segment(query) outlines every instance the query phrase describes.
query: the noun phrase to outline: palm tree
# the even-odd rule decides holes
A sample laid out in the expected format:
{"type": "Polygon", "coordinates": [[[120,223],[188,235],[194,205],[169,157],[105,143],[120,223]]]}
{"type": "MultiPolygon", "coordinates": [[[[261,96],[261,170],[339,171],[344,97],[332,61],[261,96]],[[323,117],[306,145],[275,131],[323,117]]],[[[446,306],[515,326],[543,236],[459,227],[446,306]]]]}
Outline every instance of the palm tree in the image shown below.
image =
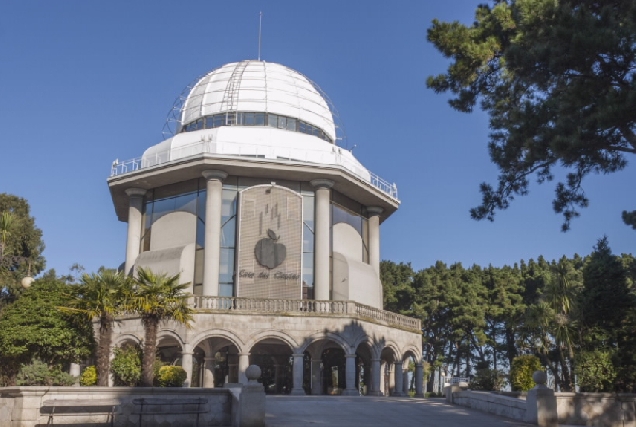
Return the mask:
{"type": "Polygon", "coordinates": [[[179,284],[179,274],[172,276],[164,274],[154,274],[150,269],[139,268],[134,293],[131,297],[129,306],[130,310],[140,315],[144,328],[145,333],[142,366],[142,386],[149,387],[153,385],[153,367],[156,355],[157,339],[157,332],[160,321],[172,320],[189,326],[193,311],[188,304],[189,293],[184,292],[189,283],[179,284]]]}
{"type": "Polygon", "coordinates": [[[61,311],[84,314],[90,320],[99,319],[99,333],[97,347],[97,360],[98,386],[108,386],[110,366],[110,350],[115,316],[123,312],[125,307],[125,302],[131,288],[131,280],[121,272],[107,269],[103,269],[96,274],[84,274],[78,286],[74,288],[76,292],[72,301],[68,307],[60,307],[61,311]]]}

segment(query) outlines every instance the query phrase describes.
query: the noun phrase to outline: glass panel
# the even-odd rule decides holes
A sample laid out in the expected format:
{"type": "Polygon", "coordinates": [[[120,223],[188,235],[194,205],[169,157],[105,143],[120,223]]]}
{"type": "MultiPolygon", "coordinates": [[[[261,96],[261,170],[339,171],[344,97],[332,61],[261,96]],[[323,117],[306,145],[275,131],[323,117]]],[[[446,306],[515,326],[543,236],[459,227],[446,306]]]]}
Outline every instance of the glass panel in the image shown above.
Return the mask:
{"type": "Polygon", "coordinates": [[[202,283],[203,279],[204,257],[204,250],[197,250],[195,254],[195,263],[194,282],[195,284],[200,283],[202,283]]]}
{"type": "Polygon", "coordinates": [[[202,284],[195,284],[193,288],[193,294],[197,296],[201,296],[202,294],[203,288],[202,284]]]}
{"type": "Polygon", "coordinates": [[[278,119],[278,126],[276,126],[280,129],[285,129],[286,127],[287,121],[286,117],[282,116],[279,116],[278,119]]]}
{"type": "Polygon", "coordinates": [[[201,220],[204,224],[205,222],[206,200],[206,191],[204,190],[200,190],[197,199],[197,215],[200,221],[201,220]]]}
{"type": "Polygon", "coordinates": [[[236,113],[234,112],[228,112],[227,115],[227,125],[235,125],[236,123],[236,113]]]}
{"type": "Polygon", "coordinates": [[[224,224],[221,231],[222,234],[221,237],[221,247],[228,248],[235,248],[236,224],[236,217],[235,216],[224,224]]]}
{"type": "Polygon", "coordinates": [[[307,223],[305,223],[303,229],[303,252],[312,252],[314,251],[315,243],[314,244],[315,236],[313,230],[314,229],[310,229],[307,223]]]}
{"type": "Polygon", "coordinates": [[[277,127],[278,120],[278,116],[274,114],[268,114],[268,126],[275,127],[277,127]]]}
{"type": "Polygon", "coordinates": [[[217,114],[213,116],[213,123],[214,123],[213,127],[218,127],[223,126],[226,124],[225,121],[225,113],[220,113],[222,114],[217,114]]]}
{"type": "Polygon", "coordinates": [[[224,223],[232,216],[236,215],[236,211],[237,191],[229,189],[222,189],[222,223],[224,223]]]}
{"type": "Polygon", "coordinates": [[[197,197],[196,193],[190,193],[179,196],[175,198],[175,211],[182,211],[191,213],[196,215],[196,207],[197,197]]]}
{"type": "Polygon", "coordinates": [[[245,125],[253,126],[255,124],[255,120],[254,113],[245,113],[243,114],[244,118],[243,123],[245,125]]]}
{"type": "Polygon", "coordinates": [[[363,262],[368,263],[369,263],[368,242],[368,221],[365,217],[362,220],[362,229],[363,251],[363,259],[362,257],[363,262]]]}
{"type": "Polygon", "coordinates": [[[170,198],[166,199],[155,200],[154,205],[152,219],[152,223],[156,222],[160,218],[170,212],[174,210],[175,198],[170,198]]]}
{"type": "Polygon", "coordinates": [[[332,225],[340,223],[346,223],[350,225],[362,236],[362,219],[361,217],[346,210],[333,202],[332,207],[332,225]]]}
{"type": "Polygon", "coordinates": [[[296,119],[290,118],[288,118],[287,121],[287,130],[294,131],[296,131],[296,126],[297,122],[296,119]]]}
{"type": "Polygon", "coordinates": [[[234,249],[222,248],[220,252],[220,267],[219,282],[228,283],[233,283],[234,265],[234,249]]]}
{"type": "Polygon", "coordinates": [[[196,244],[197,248],[204,248],[205,246],[205,226],[204,222],[200,219],[197,220],[196,239],[196,244]]]}
{"type": "Polygon", "coordinates": [[[234,287],[233,284],[220,284],[219,288],[219,296],[226,297],[232,297],[233,295],[233,291],[234,287]]]}
{"type": "Polygon", "coordinates": [[[205,128],[213,128],[214,126],[214,121],[213,117],[207,117],[205,123],[205,128]]]}
{"type": "Polygon", "coordinates": [[[202,119],[198,119],[195,124],[195,129],[198,130],[202,129],[203,127],[203,121],[202,119]]]}
{"type": "Polygon", "coordinates": [[[312,288],[313,290],[314,284],[314,253],[304,253],[303,256],[303,280],[302,284],[303,288],[303,297],[305,297],[305,288],[312,288]]]}
{"type": "Polygon", "coordinates": [[[254,114],[255,120],[255,125],[259,126],[263,126],[265,123],[265,113],[256,113],[254,114]]]}

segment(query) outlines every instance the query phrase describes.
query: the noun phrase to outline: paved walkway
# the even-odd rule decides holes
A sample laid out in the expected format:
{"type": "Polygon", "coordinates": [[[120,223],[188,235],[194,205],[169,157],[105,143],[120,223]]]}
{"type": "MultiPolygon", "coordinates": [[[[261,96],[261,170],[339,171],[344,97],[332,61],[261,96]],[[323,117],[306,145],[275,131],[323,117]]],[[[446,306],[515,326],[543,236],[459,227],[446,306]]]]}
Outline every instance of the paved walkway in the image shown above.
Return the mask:
{"type": "Polygon", "coordinates": [[[447,405],[443,399],[419,399],[376,397],[307,396],[266,396],[266,427],[384,427],[416,426],[421,427],[526,427],[530,425],[457,406],[447,405]]]}

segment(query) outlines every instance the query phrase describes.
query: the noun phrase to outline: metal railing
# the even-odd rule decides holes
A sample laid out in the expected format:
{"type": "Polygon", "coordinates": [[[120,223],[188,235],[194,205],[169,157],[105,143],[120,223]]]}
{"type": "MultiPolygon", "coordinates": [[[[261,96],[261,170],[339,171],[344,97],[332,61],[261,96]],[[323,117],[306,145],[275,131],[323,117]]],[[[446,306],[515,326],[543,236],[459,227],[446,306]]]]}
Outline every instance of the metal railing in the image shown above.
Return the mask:
{"type": "Polygon", "coordinates": [[[419,319],[409,317],[361,304],[353,301],[328,301],[306,300],[264,299],[229,297],[193,296],[193,305],[194,309],[213,310],[233,312],[279,313],[292,313],[309,315],[322,314],[334,314],[345,315],[365,319],[370,319],[394,326],[421,331],[421,323],[419,319]]]}
{"type": "Polygon", "coordinates": [[[239,158],[266,159],[270,161],[295,162],[323,164],[327,164],[339,166],[351,172],[363,181],[367,182],[392,198],[398,200],[397,187],[395,183],[390,183],[377,175],[369,171],[342,153],[342,148],[334,146],[331,152],[326,151],[279,147],[233,142],[201,141],[178,148],[166,150],[152,154],[120,162],[117,160],[112,164],[110,176],[112,177],[128,173],[174,161],[184,159],[202,154],[207,154],[227,158],[239,158]]]}

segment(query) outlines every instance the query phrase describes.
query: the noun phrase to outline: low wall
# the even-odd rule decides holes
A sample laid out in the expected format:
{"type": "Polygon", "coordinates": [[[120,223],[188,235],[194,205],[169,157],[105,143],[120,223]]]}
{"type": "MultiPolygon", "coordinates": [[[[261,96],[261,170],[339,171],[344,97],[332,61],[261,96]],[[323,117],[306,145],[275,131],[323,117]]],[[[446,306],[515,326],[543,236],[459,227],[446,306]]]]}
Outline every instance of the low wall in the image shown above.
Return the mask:
{"type": "Polygon", "coordinates": [[[452,403],[458,405],[468,407],[489,413],[517,420],[523,421],[526,416],[526,401],[518,398],[505,396],[493,393],[485,392],[481,392],[466,390],[467,391],[455,392],[452,393],[452,403]]]}
{"type": "Polygon", "coordinates": [[[636,427],[636,394],[592,393],[574,393],[561,392],[555,393],[557,402],[557,413],[559,424],[607,427],[636,427]]]}
{"type": "MultiPolygon", "coordinates": [[[[248,408],[241,404],[242,399],[249,397],[264,401],[265,396],[261,385],[260,389],[246,390],[233,393],[229,389],[181,388],[101,387],[12,387],[0,388],[0,427],[33,427],[47,424],[52,407],[43,407],[44,401],[57,400],[79,400],[84,401],[110,399],[118,401],[114,416],[114,427],[139,426],[139,415],[133,414],[137,408],[133,403],[133,399],[146,398],[155,398],[168,399],[176,402],[180,399],[204,398],[208,401],[205,413],[200,414],[200,426],[226,426],[245,427],[259,424],[241,422],[241,416],[248,408]]],[[[110,425],[110,417],[105,412],[92,414],[79,406],[71,408],[58,408],[55,413],[54,424],[98,425],[110,425]]],[[[197,414],[143,415],[143,426],[159,425],[167,427],[195,426],[197,414]]],[[[172,412],[179,413],[183,408],[176,404],[168,409],[172,412]]],[[[243,414],[242,419],[248,419],[243,414]]]]}
{"type": "MultiPolygon", "coordinates": [[[[556,398],[556,416],[559,424],[601,427],[636,427],[636,394],[588,393],[574,393],[560,392],[554,394],[556,398]]],[[[517,420],[528,422],[532,418],[531,413],[527,412],[528,404],[526,400],[528,393],[506,393],[480,392],[468,390],[462,390],[458,387],[448,387],[447,394],[447,402],[458,405],[467,407],[517,420]]]]}

